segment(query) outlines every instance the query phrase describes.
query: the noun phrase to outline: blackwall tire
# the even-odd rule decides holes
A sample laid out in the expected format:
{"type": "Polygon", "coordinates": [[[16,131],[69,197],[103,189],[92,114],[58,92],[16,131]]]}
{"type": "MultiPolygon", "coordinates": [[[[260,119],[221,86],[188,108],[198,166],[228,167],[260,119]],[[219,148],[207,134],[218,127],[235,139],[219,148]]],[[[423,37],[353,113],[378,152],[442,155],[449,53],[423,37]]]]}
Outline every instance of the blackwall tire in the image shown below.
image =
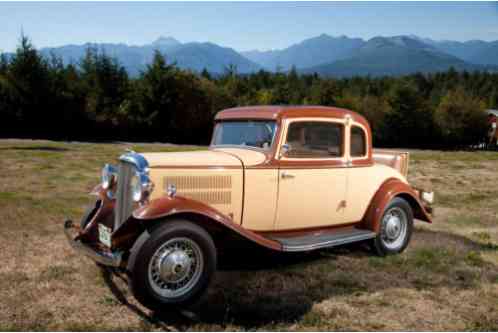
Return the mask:
{"type": "Polygon", "coordinates": [[[405,200],[399,197],[396,197],[389,203],[385,209],[381,219],[379,232],[372,242],[373,248],[378,256],[383,256],[400,253],[404,251],[408,245],[412,235],[413,229],[413,212],[409,203],[405,200]]]}
{"type": "Polygon", "coordinates": [[[186,220],[170,220],[165,222],[154,229],[147,240],[137,250],[136,257],[128,271],[130,288],[136,299],[143,305],[152,310],[160,311],[172,307],[187,307],[197,302],[203,295],[208,287],[217,265],[217,255],[214,243],[208,232],[199,226],[186,220]]]}

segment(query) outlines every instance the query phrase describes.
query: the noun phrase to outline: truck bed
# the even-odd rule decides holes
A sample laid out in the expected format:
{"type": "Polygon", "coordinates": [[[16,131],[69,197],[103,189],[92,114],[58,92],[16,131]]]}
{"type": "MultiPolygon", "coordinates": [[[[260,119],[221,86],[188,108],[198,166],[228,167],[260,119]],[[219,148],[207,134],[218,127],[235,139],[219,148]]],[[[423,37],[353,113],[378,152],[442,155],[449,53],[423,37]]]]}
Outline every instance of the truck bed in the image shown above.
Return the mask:
{"type": "Polygon", "coordinates": [[[372,156],[373,154],[373,159],[375,163],[382,164],[393,168],[397,170],[407,178],[408,173],[409,157],[409,153],[407,152],[385,149],[373,149],[372,156]]]}

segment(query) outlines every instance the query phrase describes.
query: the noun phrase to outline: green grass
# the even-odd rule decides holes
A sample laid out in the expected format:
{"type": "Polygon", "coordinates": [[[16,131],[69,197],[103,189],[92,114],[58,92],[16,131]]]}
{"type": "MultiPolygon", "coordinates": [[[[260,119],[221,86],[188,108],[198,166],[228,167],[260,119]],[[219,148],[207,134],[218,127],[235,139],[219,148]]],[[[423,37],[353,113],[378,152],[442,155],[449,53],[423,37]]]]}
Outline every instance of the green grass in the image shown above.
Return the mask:
{"type": "Polygon", "coordinates": [[[481,254],[475,251],[470,251],[466,254],[465,258],[465,262],[469,265],[473,266],[480,267],[484,266],[485,262],[480,255],[481,254]]]}
{"type": "Polygon", "coordinates": [[[474,215],[455,215],[457,216],[452,216],[448,217],[447,222],[450,224],[457,226],[476,226],[481,224],[481,217],[474,215]]]}
{"type": "Polygon", "coordinates": [[[467,166],[471,166],[476,162],[481,162],[498,161],[498,156],[497,152],[487,151],[425,151],[416,150],[410,152],[410,156],[417,162],[429,161],[430,162],[463,162],[467,163],[467,166]]]}

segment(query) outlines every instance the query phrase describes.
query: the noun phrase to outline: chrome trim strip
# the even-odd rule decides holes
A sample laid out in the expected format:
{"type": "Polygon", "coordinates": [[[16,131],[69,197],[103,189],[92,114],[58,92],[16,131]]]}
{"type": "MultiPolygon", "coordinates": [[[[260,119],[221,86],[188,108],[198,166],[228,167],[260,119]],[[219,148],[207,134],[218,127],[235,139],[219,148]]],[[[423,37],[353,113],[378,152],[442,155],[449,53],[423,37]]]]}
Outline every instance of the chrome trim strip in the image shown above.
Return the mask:
{"type": "Polygon", "coordinates": [[[367,232],[359,235],[345,236],[347,237],[317,243],[302,245],[288,245],[282,244],[282,250],[288,252],[294,252],[309,251],[324,248],[337,246],[359,241],[375,238],[377,233],[373,232],[367,232]]]}

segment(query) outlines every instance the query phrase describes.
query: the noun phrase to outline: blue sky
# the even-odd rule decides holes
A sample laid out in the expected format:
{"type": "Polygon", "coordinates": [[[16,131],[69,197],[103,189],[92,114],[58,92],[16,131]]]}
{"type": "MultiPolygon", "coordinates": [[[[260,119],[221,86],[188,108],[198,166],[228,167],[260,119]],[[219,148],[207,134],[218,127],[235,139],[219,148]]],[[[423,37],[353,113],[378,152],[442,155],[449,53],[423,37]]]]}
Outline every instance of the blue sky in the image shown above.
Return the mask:
{"type": "Polygon", "coordinates": [[[149,43],[160,36],[172,36],[183,42],[194,41],[210,41],[242,51],[253,49],[283,48],[300,41],[323,33],[336,36],[343,35],[354,37],[370,38],[379,35],[389,36],[403,34],[414,34],[435,39],[469,40],[473,39],[498,40],[498,3],[473,3],[467,2],[451,3],[420,2],[398,3],[394,2],[384,3],[283,2],[163,3],[121,3],[117,2],[57,3],[1,3],[0,5],[0,50],[8,52],[15,49],[22,28],[31,39],[36,47],[58,46],[68,44],[81,44],[87,42],[108,42],[138,45],[149,43]]]}

